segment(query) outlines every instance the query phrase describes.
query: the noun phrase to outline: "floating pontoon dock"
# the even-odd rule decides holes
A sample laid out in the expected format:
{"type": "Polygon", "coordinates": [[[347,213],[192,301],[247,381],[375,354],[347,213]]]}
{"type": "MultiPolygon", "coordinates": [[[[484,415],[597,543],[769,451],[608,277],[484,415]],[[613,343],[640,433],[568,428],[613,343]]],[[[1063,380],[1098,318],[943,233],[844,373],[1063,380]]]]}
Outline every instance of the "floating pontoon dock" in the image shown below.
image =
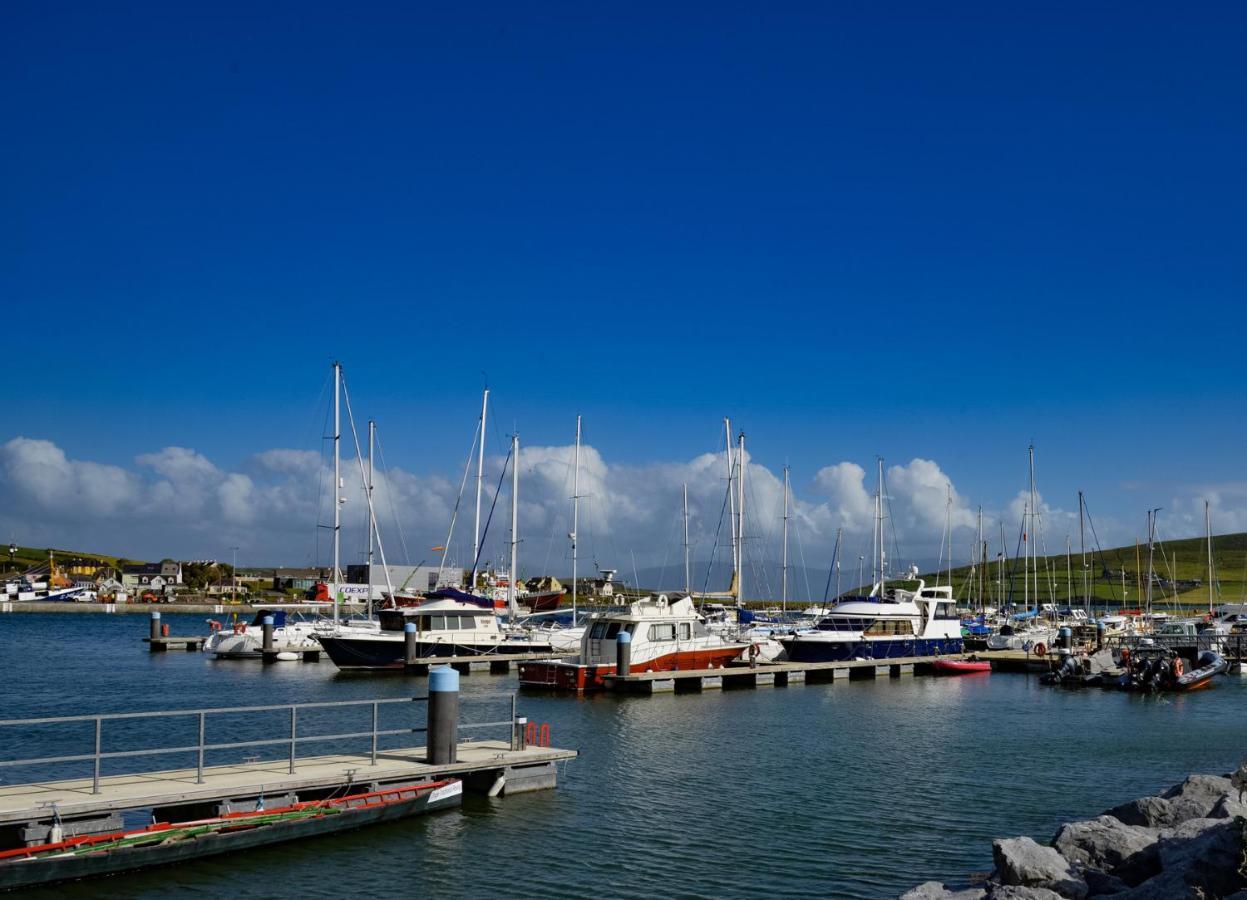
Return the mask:
{"type": "Polygon", "coordinates": [[[143,812],[146,819],[173,822],[342,795],[350,790],[373,791],[397,785],[460,778],[467,789],[496,796],[555,788],[556,763],[576,758],[578,752],[549,746],[550,729],[517,716],[515,693],[458,694],[458,673],[440,668],[433,675],[427,696],[296,704],[123,713],[0,721],[6,746],[20,745],[59,726],[68,728],[76,742],[55,756],[0,760],[0,769],[28,768],[65,773],[67,766],[88,774],[15,784],[5,771],[0,792],[0,850],[43,843],[57,825],[65,836],[105,833],[119,829],[126,813],[143,812]],[[148,757],[187,759],[191,766],[112,774],[103,770],[148,757]],[[493,703],[492,721],[460,722],[459,701],[493,703]],[[313,742],[339,749],[349,745],[359,750],[302,756],[299,751],[313,742]],[[493,730],[503,738],[458,740],[460,731],[493,730]],[[405,745],[404,738],[424,732],[426,746],[405,745]],[[137,738],[140,749],[106,749],[137,738]],[[334,716],[330,733],[324,733],[323,715],[334,716]],[[425,716],[412,716],[413,708],[426,706],[425,716]]]}

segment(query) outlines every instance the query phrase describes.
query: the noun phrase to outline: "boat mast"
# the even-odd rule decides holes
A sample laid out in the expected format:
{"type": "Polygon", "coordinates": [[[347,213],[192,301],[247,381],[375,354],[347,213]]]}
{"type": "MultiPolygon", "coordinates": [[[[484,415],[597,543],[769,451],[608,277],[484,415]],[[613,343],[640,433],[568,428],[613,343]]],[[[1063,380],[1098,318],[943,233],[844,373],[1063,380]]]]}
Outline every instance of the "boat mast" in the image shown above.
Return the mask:
{"type": "Polygon", "coordinates": [[[737,456],[738,479],[737,484],[739,496],[737,507],[737,511],[739,519],[737,530],[739,565],[740,570],[738,576],[736,601],[738,606],[743,602],[744,535],[743,530],[745,518],[745,434],[742,430],[739,434],[739,442],[737,456]]]}
{"type": "Polygon", "coordinates": [[[577,575],[578,553],[577,543],[578,537],[579,470],[581,434],[581,416],[577,414],[575,440],[572,509],[572,529],[570,534],[572,557],[572,601],[573,623],[575,623],[577,615],[577,575]]]}
{"type": "Polygon", "coordinates": [[[1072,608],[1072,547],[1071,536],[1067,533],[1067,602],[1072,608]]]}
{"type": "Polygon", "coordinates": [[[333,500],[334,512],[333,535],[333,563],[331,588],[333,600],[333,620],[336,625],[339,621],[340,536],[340,520],[342,500],[342,481],[340,471],[340,420],[341,364],[335,360],[333,364],[334,380],[334,421],[333,444],[334,486],[333,500]]]}
{"type": "Polygon", "coordinates": [[[877,457],[877,484],[875,500],[875,531],[874,538],[877,573],[876,583],[878,590],[878,597],[883,598],[885,579],[884,568],[883,513],[882,493],[883,489],[883,457],[877,457]]]}
{"type": "Polygon", "coordinates": [[[1152,610],[1152,587],[1153,579],[1154,551],[1156,524],[1156,515],[1160,508],[1149,511],[1148,565],[1146,593],[1146,611],[1150,614],[1152,610]]]}
{"type": "Polygon", "coordinates": [[[781,588],[781,603],[782,609],[785,613],[788,593],[788,545],[789,511],[789,466],[784,466],[783,473],[784,477],[783,532],[782,567],[781,588]]]}
{"type": "Polygon", "coordinates": [[[688,496],[687,481],[683,485],[683,524],[684,540],[683,544],[684,554],[684,591],[686,596],[691,595],[689,527],[688,496]]]}
{"type": "Polygon", "coordinates": [[[1214,611],[1214,583],[1213,550],[1211,524],[1210,517],[1210,504],[1207,499],[1205,502],[1205,512],[1207,543],[1208,597],[1210,616],[1214,611]]]}
{"type": "Polygon", "coordinates": [[[1030,522],[1029,501],[1024,503],[1023,525],[1022,529],[1023,543],[1022,549],[1023,553],[1024,595],[1024,611],[1030,612],[1030,557],[1028,540],[1033,536],[1029,530],[1030,522]]]}
{"type": "Polygon", "coordinates": [[[517,432],[512,437],[511,453],[512,457],[511,537],[510,556],[510,569],[508,597],[508,611],[511,616],[516,617],[518,608],[517,598],[518,564],[518,534],[519,438],[517,432]]]}
{"type": "Polygon", "coordinates": [[[947,548],[948,552],[947,561],[947,572],[948,584],[951,594],[952,582],[951,576],[952,566],[952,543],[951,520],[952,499],[951,498],[951,482],[948,482],[946,486],[947,495],[946,504],[946,519],[945,530],[947,537],[947,548]]]}
{"type": "MultiPolygon", "coordinates": [[[[368,445],[367,478],[366,488],[369,512],[371,511],[374,486],[374,464],[373,457],[376,425],[374,420],[370,419],[368,423],[368,445]]],[[[368,588],[366,606],[367,617],[371,620],[372,612],[372,591],[373,579],[372,575],[373,557],[373,530],[370,524],[367,530],[367,582],[368,588]]]]}
{"type": "Polygon", "coordinates": [[[1036,613],[1038,613],[1040,606],[1039,600],[1040,596],[1038,585],[1038,571],[1036,519],[1038,513],[1035,478],[1034,453],[1033,442],[1028,448],[1030,487],[1030,519],[1031,529],[1029,533],[1029,546],[1033,567],[1033,584],[1035,589],[1036,613]]]}
{"type": "Polygon", "coordinates": [[[735,473],[734,465],[730,419],[725,416],[724,421],[725,430],[726,456],[728,475],[727,489],[729,506],[729,523],[731,534],[732,558],[732,590],[739,598],[739,562],[735,497],[733,489],[735,473]]]}
{"type": "Polygon", "coordinates": [[[981,611],[984,604],[983,600],[986,559],[986,547],[984,542],[983,525],[983,515],[982,506],[980,505],[977,512],[977,524],[976,557],[978,557],[977,600],[981,611]]]}
{"type": "MultiPolygon", "coordinates": [[[[998,590],[997,607],[1001,609],[1004,605],[1005,596],[1003,585],[1003,576],[1005,563],[1007,555],[1007,546],[1005,540],[1005,532],[1003,518],[999,523],[1001,552],[998,555],[998,569],[997,586],[998,590]]],[[[1012,575],[1011,581],[1010,594],[1012,590],[1012,575]]]]}
{"type": "Polygon", "coordinates": [[[480,553],[480,525],[483,482],[483,470],[485,443],[487,408],[489,391],[487,387],[483,393],[482,405],[479,426],[480,441],[478,451],[478,463],[474,533],[473,556],[471,579],[468,589],[469,593],[475,593],[480,553]]]}
{"type": "Polygon", "coordinates": [[[1083,491],[1078,491],[1079,507],[1080,550],[1082,570],[1082,589],[1084,604],[1084,610],[1090,611],[1088,587],[1088,574],[1085,543],[1084,510],[1084,502],[1083,491]]]}

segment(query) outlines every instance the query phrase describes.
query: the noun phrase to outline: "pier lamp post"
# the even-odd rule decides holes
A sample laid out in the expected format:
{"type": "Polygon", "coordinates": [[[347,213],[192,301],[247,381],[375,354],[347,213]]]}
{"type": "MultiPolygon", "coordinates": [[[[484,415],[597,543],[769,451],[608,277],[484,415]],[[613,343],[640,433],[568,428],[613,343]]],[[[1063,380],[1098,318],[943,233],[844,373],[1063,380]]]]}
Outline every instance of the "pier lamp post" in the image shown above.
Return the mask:
{"type": "Polygon", "coordinates": [[[859,560],[859,591],[863,585],[864,571],[864,556],[860,554],[858,558],[859,560]]]}
{"type": "Polygon", "coordinates": [[[8,548],[8,552],[10,557],[10,561],[9,568],[15,568],[15,556],[18,549],[14,541],[11,542],[8,548]]]}
{"type": "Polygon", "coordinates": [[[233,554],[232,561],[231,601],[237,603],[237,552],[239,548],[235,546],[230,548],[233,554]]]}

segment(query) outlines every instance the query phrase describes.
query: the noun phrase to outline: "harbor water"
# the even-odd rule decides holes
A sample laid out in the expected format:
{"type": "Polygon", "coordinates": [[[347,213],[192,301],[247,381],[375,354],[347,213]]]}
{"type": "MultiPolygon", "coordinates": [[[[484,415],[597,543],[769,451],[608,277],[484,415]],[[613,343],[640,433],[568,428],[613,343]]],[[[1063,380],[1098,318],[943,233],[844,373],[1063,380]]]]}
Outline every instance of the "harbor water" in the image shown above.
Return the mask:
{"type": "MultiPolygon", "coordinates": [[[[553,745],[580,750],[582,756],[559,771],[559,789],[498,800],[468,795],[461,810],[249,854],[28,893],[31,897],[163,897],[180,890],[199,897],[335,897],[352,894],[446,897],[542,896],[547,897],[742,897],[761,893],[791,897],[891,897],[924,880],[962,881],[991,868],[991,839],[1025,833],[1046,841],[1059,824],[1161,789],[1193,772],[1227,773],[1247,754],[1247,678],[1224,676],[1209,692],[1156,697],[1042,687],[1035,676],[997,674],[956,678],[917,677],[648,697],[520,695],[520,714],[551,725],[553,745]]],[[[0,615],[0,657],[5,679],[0,718],[423,695],[425,678],[342,676],[331,664],[228,662],[182,651],[150,655],[142,643],[147,618],[133,616],[0,615]]],[[[462,679],[463,695],[515,690],[515,676],[475,673],[462,679]]],[[[207,633],[203,617],[165,614],[174,636],[207,633]]],[[[65,752],[52,732],[20,747],[23,756],[65,752]]],[[[0,758],[15,758],[14,748],[0,731],[0,758]]],[[[4,783],[23,779],[22,769],[0,769],[4,783]]]]}

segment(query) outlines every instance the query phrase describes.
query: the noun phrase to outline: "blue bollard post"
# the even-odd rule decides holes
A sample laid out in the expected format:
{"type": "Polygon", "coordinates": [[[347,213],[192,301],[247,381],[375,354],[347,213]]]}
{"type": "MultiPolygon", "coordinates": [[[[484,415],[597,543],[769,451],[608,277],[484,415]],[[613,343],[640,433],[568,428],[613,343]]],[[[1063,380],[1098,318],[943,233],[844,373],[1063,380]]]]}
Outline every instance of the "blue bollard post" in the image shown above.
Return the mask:
{"type": "Polygon", "coordinates": [[[416,644],[417,630],[416,623],[408,621],[404,625],[404,661],[407,666],[415,664],[417,660],[417,649],[416,644]]]}
{"type": "Polygon", "coordinates": [[[631,663],[631,633],[621,630],[616,639],[616,652],[617,658],[615,675],[620,676],[630,675],[631,663]]]}
{"type": "Polygon", "coordinates": [[[459,697],[459,673],[449,666],[439,666],[430,670],[428,688],[428,718],[427,722],[428,762],[433,765],[457,763],[456,751],[459,697]]]}
{"type": "Polygon", "coordinates": [[[150,640],[155,641],[161,637],[161,613],[158,611],[152,611],[150,615],[150,640]]]}
{"type": "Polygon", "coordinates": [[[274,618],[271,616],[265,616],[262,620],[262,649],[270,652],[273,648],[274,618]]]}

